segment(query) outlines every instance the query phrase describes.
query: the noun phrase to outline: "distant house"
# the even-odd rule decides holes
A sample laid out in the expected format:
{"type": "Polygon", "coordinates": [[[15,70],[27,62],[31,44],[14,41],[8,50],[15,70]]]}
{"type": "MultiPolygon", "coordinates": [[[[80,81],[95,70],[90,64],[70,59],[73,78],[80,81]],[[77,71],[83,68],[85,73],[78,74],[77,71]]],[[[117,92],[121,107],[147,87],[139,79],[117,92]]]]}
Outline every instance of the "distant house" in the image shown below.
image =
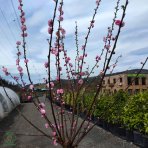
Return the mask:
{"type": "Polygon", "coordinates": [[[106,75],[103,81],[103,85],[102,90],[103,93],[114,93],[120,90],[125,90],[127,89],[128,93],[131,94],[136,93],[142,91],[148,90],[148,71],[147,69],[143,69],[140,74],[139,74],[137,78],[136,76],[139,71],[139,69],[132,69],[134,70],[129,70],[121,72],[110,74],[106,75]],[[135,79],[135,81],[132,80],[135,79]],[[128,87],[128,89],[126,88],[128,87]]]}

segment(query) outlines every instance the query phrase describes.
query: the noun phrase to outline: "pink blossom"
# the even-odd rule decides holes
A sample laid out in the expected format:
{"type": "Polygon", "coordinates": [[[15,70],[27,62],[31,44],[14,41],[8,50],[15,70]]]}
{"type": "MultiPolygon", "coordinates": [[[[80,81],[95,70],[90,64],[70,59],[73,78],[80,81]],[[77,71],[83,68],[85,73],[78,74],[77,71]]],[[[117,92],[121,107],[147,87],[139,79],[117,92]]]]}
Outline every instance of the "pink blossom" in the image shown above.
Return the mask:
{"type": "Polygon", "coordinates": [[[16,43],[18,46],[22,44],[20,43],[22,42],[18,41],[16,43]]]}
{"type": "Polygon", "coordinates": [[[7,72],[7,68],[3,67],[3,69],[2,69],[5,74],[7,72]]]}
{"type": "Polygon", "coordinates": [[[20,60],[18,58],[16,61],[16,65],[19,65],[20,60]]]}
{"type": "Polygon", "coordinates": [[[22,10],[22,7],[20,6],[18,6],[18,10],[22,10]]]}
{"type": "Polygon", "coordinates": [[[61,31],[61,32],[64,37],[66,33],[65,29],[62,28],[61,31]]]}
{"type": "Polygon", "coordinates": [[[64,90],[62,89],[57,89],[57,94],[63,94],[64,92],[64,90]]]}
{"type": "Polygon", "coordinates": [[[52,34],[53,29],[50,27],[48,29],[48,33],[51,34],[52,34]]]}
{"type": "Polygon", "coordinates": [[[66,64],[67,63],[71,60],[70,57],[67,57],[65,60],[66,64]]]}
{"type": "Polygon", "coordinates": [[[120,26],[122,27],[126,24],[120,20],[116,20],[115,23],[117,26],[120,26]]]}
{"type": "Polygon", "coordinates": [[[22,25],[21,28],[22,31],[26,31],[27,29],[26,25],[22,25]]]}
{"type": "Polygon", "coordinates": [[[83,80],[81,78],[78,82],[79,85],[82,85],[83,84],[83,80]]]}
{"type": "Polygon", "coordinates": [[[48,62],[45,62],[44,64],[45,68],[48,68],[48,62]]]}
{"type": "Polygon", "coordinates": [[[49,124],[47,123],[45,123],[45,128],[49,128],[49,124]]]}
{"type": "Polygon", "coordinates": [[[24,24],[26,20],[25,17],[22,17],[21,19],[21,23],[24,24]]]}
{"type": "Polygon", "coordinates": [[[53,145],[55,146],[59,145],[57,143],[57,140],[55,138],[53,141],[53,145]]]}
{"type": "Polygon", "coordinates": [[[26,59],[25,58],[24,63],[28,63],[29,61],[30,60],[26,59]]]}
{"type": "Polygon", "coordinates": [[[96,58],[96,62],[99,62],[97,61],[101,60],[101,56],[100,58],[97,54],[96,58]]]}
{"type": "Polygon", "coordinates": [[[43,115],[47,114],[46,113],[45,109],[41,108],[40,109],[40,113],[43,115]]]}
{"type": "Polygon", "coordinates": [[[23,69],[21,66],[17,66],[19,67],[17,68],[20,73],[24,70],[23,69]]]}
{"type": "Polygon", "coordinates": [[[56,132],[54,130],[52,133],[53,138],[54,137],[56,136],[56,132]]]}
{"type": "Polygon", "coordinates": [[[29,35],[26,33],[24,33],[24,37],[27,37],[29,35]]]}
{"type": "Polygon", "coordinates": [[[96,0],[96,1],[97,6],[100,2],[100,0],[96,0]]]}
{"type": "Polygon", "coordinates": [[[59,16],[59,21],[63,21],[64,18],[61,16],[59,16]]]}
{"type": "Polygon", "coordinates": [[[61,79],[57,76],[56,79],[58,81],[61,79]]]}
{"type": "Polygon", "coordinates": [[[32,96],[28,96],[27,99],[30,100],[32,99],[32,96]]]}
{"type": "Polygon", "coordinates": [[[54,87],[54,83],[52,82],[50,82],[51,89],[52,88],[54,87]]]}
{"type": "Polygon", "coordinates": [[[34,85],[32,84],[28,87],[32,90],[34,89],[34,85]]]}
{"type": "Polygon", "coordinates": [[[84,76],[86,74],[84,72],[80,72],[79,74],[80,76],[84,76]]]}
{"type": "Polygon", "coordinates": [[[110,49],[110,45],[109,44],[104,47],[108,50],[110,49]]]}
{"type": "Polygon", "coordinates": [[[83,56],[81,56],[80,55],[79,60],[83,60],[83,56]]]}
{"type": "Polygon", "coordinates": [[[53,23],[53,20],[52,19],[48,21],[48,26],[51,27],[52,27],[53,23]]]}
{"type": "Polygon", "coordinates": [[[71,63],[68,64],[70,65],[68,66],[73,67],[73,64],[71,63]]]}
{"type": "Polygon", "coordinates": [[[22,17],[25,16],[25,12],[22,11],[21,14],[22,17]]]}
{"type": "Polygon", "coordinates": [[[19,78],[15,76],[13,77],[17,82],[19,78]]]}
{"type": "Polygon", "coordinates": [[[38,105],[42,108],[46,107],[44,106],[46,105],[42,102],[38,105]]]}
{"type": "Polygon", "coordinates": [[[21,52],[18,52],[17,55],[20,56],[21,54],[21,52]]]}

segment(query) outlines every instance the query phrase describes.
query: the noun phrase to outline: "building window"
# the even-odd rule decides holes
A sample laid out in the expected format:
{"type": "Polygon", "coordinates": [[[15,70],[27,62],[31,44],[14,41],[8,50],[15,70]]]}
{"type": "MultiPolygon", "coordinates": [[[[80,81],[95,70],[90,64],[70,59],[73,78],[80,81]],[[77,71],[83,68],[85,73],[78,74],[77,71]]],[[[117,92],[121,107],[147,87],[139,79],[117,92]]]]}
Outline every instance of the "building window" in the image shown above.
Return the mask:
{"type": "Polygon", "coordinates": [[[139,85],[139,78],[135,78],[135,85],[139,85]]]}
{"type": "Polygon", "coordinates": [[[146,85],[146,78],[144,77],[142,77],[142,85],[146,85]]]}
{"type": "Polygon", "coordinates": [[[141,90],[137,89],[135,90],[135,94],[139,93],[140,91],[141,90]]]}
{"type": "Polygon", "coordinates": [[[120,83],[122,83],[122,78],[120,76],[120,83]]]}
{"type": "Polygon", "coordinates": [[[116,79],[114,77],[113,81],[114,85],[116,83],[116,79]]]}
{"type": "Polygon", "coordinates": [[[110,84],[110,79],[108,79],[108,84],[110,84]]]}
{"type": "Polygon", "coordinates": [[[130,77],[127,78],[128,84],[128,85],[132,85],[132,78],[130,77]]]}
{"type": "Polygon", "coordinates": [[[128,94],[132,94],[132,89],[128,89],[128,94]]]}

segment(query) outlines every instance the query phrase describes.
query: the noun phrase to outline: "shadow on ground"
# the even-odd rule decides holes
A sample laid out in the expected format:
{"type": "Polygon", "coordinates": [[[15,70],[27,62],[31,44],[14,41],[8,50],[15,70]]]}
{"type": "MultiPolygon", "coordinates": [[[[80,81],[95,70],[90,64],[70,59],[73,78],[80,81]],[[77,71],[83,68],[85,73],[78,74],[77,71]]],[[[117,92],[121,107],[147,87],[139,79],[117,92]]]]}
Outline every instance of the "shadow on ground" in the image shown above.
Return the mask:
{"type": "MultiPolygon", "coordinates": [[[[15,123],[15,119],[19,114],[15,108],[10,114],[1,121],[0,122],[0,148],[1,146],[3,143],[3,142],[5,135],[11,135],[11,131],[9,130],[11,130],[11,126],[15,123]]],[[[19,105],[17,108],[21,111],[22,110],[24,106],[23,105],[19,105]]]]}

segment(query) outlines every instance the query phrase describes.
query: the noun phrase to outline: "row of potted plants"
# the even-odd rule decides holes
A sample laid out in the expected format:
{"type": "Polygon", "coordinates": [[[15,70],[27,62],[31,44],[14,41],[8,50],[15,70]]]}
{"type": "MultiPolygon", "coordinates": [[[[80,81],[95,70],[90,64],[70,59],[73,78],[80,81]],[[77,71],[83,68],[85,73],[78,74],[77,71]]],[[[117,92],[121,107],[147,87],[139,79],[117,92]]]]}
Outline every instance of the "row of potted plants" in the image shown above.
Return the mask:
{"type": "Polygon", "coordinates": [[[97,117],[101,116],[103,111],[104,113],[102,120],[103,118],[103,128],[104,128],[121,137],[126,139],[127,140],[132,141],[136,144],[142,147],[148,147],[148,93],[147,91],[143,92],[133,95],[129,95],[122,91],[120,91],[115,94],[111,95],[104,94],[99,100],[98,100],[96,109],[93,116],[97,117]]]}

